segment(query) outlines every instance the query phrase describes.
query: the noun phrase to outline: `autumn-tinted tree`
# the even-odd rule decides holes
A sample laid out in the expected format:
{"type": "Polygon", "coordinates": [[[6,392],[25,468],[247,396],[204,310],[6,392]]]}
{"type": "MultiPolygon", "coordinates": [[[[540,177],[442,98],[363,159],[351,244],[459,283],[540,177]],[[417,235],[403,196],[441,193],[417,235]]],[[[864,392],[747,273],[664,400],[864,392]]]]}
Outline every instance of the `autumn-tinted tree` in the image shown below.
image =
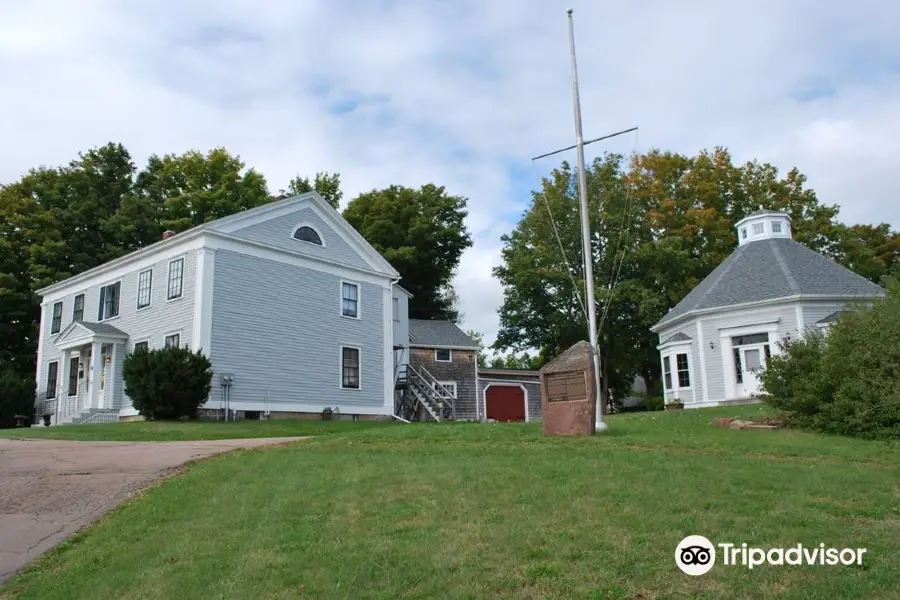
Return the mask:
{"type": "MultiPolygon", "coordinates": [[[[758,208],[783,210],[791,214],[795,239],[839,261],[846,259],[848,239],[836,221],[837,207],[819,204],[814,192],[805,187],[806,178],[795,168],[781,178],[774,166],[752,162],[736,167],[726,149],[718,148],[692,157],[656,150],[632,157],[626,169],[622,156],[609,155],[590,164],[587,172],[592,253],[599,320],[603,398],[627,396],[634,375],[643,375],[651,395],[659,388],[658,338],[648,329],[734,250],[738,242],[732,225],[758,208]]],[[[585,297],[576,190],[576,173],[565,163],[546,177],[516,229],[503,240],[502,265],[494,271],[505,287],[498,348],[539,348],[545,361],[587,335],[586,317],[582,305],[585,297]]],[[[887,265],[892,259],[890,235],[866,231],[883,242],[878,261],[887,265]]]]}
{"type": "Polygon", "coordinates": [[[343,198],[343,193],[341,189],[340,174],[337,173],[331,174],[327,172],[317,172],[314,181],[311,182],[309,178],[297,176],[290,181],[288,188],[288,195],[293,196],[312,191],[316,191],[332,206],[336,209],[339,209],[341,199],[343,198]]]}
{"type": "Polygon", "coordinates": [[[396,186],[361,194],[350,202],[343,215],[401,274],[403,286],[413,294],[410,304],[410,317],[420,319],[443,318],[456,320],[458,316],[451,285],[453,276],[464,250],[472,245],[472,239],[465,226],[467,198],[449,195],[443,187],[427,184],[418,189],[396,186]]]}

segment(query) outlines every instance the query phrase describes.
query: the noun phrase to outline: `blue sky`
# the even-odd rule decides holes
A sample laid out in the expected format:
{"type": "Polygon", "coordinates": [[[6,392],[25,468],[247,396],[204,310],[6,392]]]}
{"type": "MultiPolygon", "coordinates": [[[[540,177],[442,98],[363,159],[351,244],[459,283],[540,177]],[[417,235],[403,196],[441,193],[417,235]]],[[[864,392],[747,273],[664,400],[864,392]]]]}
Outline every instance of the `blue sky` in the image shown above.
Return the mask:
{"type": "Polygon", "coordinates": [[[13,181],[33,165],[66,163],[80,150],[113,140],[123,142],[141,165],[148,155],[224,146],[265,174],[272,191],[285,187],[292,176],[324,170],[341,172],[347,200],[359,192],[396,183],[417,186],[431,181],[470,198],[469,225],[477,244],[464,256],[456,282],[466,323],[493,340],[502,291],[490,272],[499,260],[500,236],[510,231],[541,178],[564,157],[531,163],[530,157],[574,142],[565,8],[574,7],[585,134],[589,138],[638,124],[641,133],[588,147],[588,160],[606,150],[626,153],[657,147],[688,153],[723,144],[740,161],[754,158],[803,171],[823,202],[840,204],[845,221],[900,223],[900,43],[900,9],[883,0],[825,3],[812,0],[762,0],[740,4],[709,0],[624,2],[573,0],[566,4],[544,0],[436,0],[417,2],[322,0],[287,1],[199,0],[153,3],[126,0],[38,0],[0,3],[0,131],[0,181],[13,181]]]}

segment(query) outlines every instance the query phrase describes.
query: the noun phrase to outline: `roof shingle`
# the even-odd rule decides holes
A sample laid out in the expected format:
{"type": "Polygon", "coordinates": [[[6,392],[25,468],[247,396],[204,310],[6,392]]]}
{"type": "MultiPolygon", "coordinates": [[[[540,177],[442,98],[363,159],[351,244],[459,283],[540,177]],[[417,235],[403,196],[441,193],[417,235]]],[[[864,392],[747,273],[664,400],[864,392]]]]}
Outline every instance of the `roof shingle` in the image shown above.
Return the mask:
{"type": "Polygon", "coordinates": [[[414,346],[418,345],[431,346],[478,349],[478,344],[461,330],[454,322],[443,320],[428,320],[410,319],[409,326],[410,345],[414,346]]]}
{"type": "Polygon", "coordinates": [[[740,246],[653,327],[659,327],[691,312],[801,295],[819,295],[851,297],[873,297],[883,295],[885,291],[879,286],[796,241],[776,238],[756,241],[740,246]]]}

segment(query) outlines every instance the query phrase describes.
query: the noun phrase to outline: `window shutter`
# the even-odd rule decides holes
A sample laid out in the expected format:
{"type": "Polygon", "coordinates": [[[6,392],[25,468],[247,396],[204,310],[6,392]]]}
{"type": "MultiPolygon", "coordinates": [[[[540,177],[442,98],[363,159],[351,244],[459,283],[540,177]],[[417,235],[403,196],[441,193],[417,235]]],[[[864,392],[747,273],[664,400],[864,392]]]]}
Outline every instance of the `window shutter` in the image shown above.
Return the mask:
{"type": "Polygon", "coordinates": [[[104,308],[105,296],[106,288],[102,286],[100,290],[100,295],[98,315],[98,321],[103,321],[104,308]]]}

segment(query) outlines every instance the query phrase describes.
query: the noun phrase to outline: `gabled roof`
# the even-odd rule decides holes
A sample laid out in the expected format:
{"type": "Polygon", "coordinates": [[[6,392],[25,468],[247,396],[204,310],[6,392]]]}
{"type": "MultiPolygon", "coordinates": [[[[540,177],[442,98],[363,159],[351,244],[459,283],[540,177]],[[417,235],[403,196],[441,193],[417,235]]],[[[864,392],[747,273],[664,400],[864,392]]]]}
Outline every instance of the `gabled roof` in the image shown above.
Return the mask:
{"type": "Polygon", "coordinates": [[[409,330],[410,346],[479,350],[478,344],[461,330],[455,323],[445,320],[429,320],[409,319],[409,330]]]}
{"type": "Polygon", "coordinates": [[[309,192],[300,195],[271,202],[193,227],[123,256],[38,290],[37,294],[41,295],[90,277],[101,272],[112,269],[184,241],[205,234],[217,234],[226,235],[241,223],[273,212],[273,217],[293,205],[310,202],[316,205],[344,232],[352,239],[353,243],[369,261],[379,266],[375,270],[395,278],[400,275],[385,258],[379,253],[335,210],[317,192],[309,192]]]}
{"type": "MultiPolygon", "coordinates": [[[[73,321],[61,332],[57,336],[53,342],[57,344],[63,343],[74,335],[79,331],[89,333],[91,337],[98,336],[106,338],[111,338],[128,339],[128,334],[106,323],[96,323],[73,321]]],[[[83,337],[84,333],[79,334],[83,337]]]]}
{"type": "Polygon", "coordinates": [[[839,317],[849,311],[836,311],[821,319],[815,324],[820,325],[827,325],[836,322],[839,317]]]}
{"type": "Polygon", "coordinates": [[[691,341],[692,338],[681,332],[680,332],[670,337],[662,343],[663,345],[669,343],[676,342],[691,341]]]}
{"type": "Polygon", "coordinates": [[[772,238],[741,245],[651,329],[655,330],[694,312],[728,308],[732,306],[803,296],[841,298],[876,297],[884,294],[884,289],[794,240],[772,238]]]}

